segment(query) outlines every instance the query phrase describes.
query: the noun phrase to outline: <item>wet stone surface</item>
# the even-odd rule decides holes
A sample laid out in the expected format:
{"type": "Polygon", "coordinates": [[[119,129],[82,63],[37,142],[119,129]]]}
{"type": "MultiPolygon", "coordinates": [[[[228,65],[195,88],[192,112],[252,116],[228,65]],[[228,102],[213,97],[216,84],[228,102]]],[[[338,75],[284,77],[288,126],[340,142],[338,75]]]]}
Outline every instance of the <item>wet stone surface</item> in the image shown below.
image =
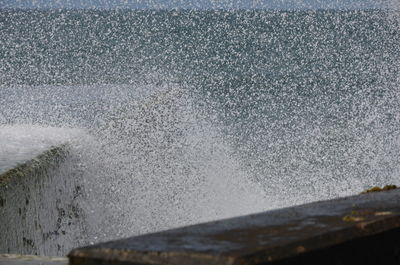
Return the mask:
{"type": "Polygon", "coordinates": [[[64,265],[68,264],[68,262],[67,258],[61,257],[54,257],[32,256],[28,256],[9,254],[0,254],[0,265],[64,265]]]}
{"type": "Polygon", "coordinates": [[[314,203],[271,211],[263,213],[192,226],[151,234],[119,240],[73,250],[69,255],[71,265],[86,264],[97,264],[101,261],[111,264],[218,264],[301,264],[300,260],[306,264],[348,264],[348,262],[361,262],[365,264],[373,264],[382,260],[387,264],[399,264],[400,242],[399,238],[400,232],[400,189],[385,191],[314,203]]]}
{"type": "Polygon", "coordinates": [[[86,244],[82,235],[84,224],[82,209],[79,204],[79,199],[85,194],[81,181],[81,175],[72,169],[76,162],[70,152],[70,145],[61,145],[46,151],[31,160],[5,172],[0,175],[0,252],[5,254],[16,253],[26,255],[63,256],[74,246],[86,244]]]}

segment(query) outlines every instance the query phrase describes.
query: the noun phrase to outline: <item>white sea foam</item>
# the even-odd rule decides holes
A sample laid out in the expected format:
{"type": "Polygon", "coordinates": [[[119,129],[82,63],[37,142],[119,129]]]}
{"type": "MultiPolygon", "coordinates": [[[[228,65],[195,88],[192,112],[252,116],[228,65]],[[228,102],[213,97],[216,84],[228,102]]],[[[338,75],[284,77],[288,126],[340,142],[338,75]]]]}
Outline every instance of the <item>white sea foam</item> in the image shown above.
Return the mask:
{"type": "MultiPolygon", "coordinates": [[[[379,109],[368,109],[368,97],[363,117],[355,117],[357,124],[364,123],[364,127],[347,128],[335,125],[318,126],[307,123],[295,125],[301,129],[284,135],[274,130],[274,126],[266,127],[256,123],[251,128],[262,131],[253,135],[252,142],[236,147],[224,133],[226,128],[214,118],[205,115],[194,102],[193,94],[188,93],[188,89],[176,84],[170,83],[149,89],[154,93],[132,98],[115,96],[83,104],[78,102],[91,97],[87,95],[74,95],[67,99],[60,97],[54,104],[57,108],[35,105],[35,112],[31,112],[29,119],[39,117],[41,125],[2,125],[0,131],[3,148],[2,157],[9,159],[19,157],[10,153],[29,155],[36,154],[50,146],[68,141],[73,143],[74,156],[79,157],[86,193],[80,204],[85,211],[88,226],[85,231],[88,241],[95,242],[162,230],[179,226],[241,215],[313,201],[355,194],[369,186],[397,182],[396,162],[398,158],[399,141],[394,135],[390,140],[386,136],[391,129],[375,124],[383,115],[379,109]],[[59,121],[59,128],[44,126],[46,121],[59,121]],[[73,121],[69,108],[80,111],[73,121]],[[82,129],[70,129],[71,124],[79,125],[82,129]],[[83,106],[77,110],[76,105],[83,106]]],[[[113,85],[102,85],[98,91],[112,90],[117,91],[136,90],[134,86],[117,88],[113,85]]],[[[30,98],[40,98],[41,90],[30,90],[30,98]]],[[[51,87],[56,98],[66,87],[51,87]]],[[[66,88],[84,93],[84,89],[66,88]]],[[[386,105],[391,103],[384,99],[386,105]]]]}
{"type": "Polygon", "coordinates": [[[157,231],[174,227],[261,211],[267,207],[263,189],[249,178],[240,168],[240,164],[215,128],[195,113],[189,96],[177,86],[170,86],[161,93],[142,102],[118,111],[122,116],[114,116],[100,129],[94,130],[96,140],[88,146],[86,157],[88,165],[87,171],[88,209],[88,218],[93,226],[89,229],[93,241],[157,231]]]}
{"type": "Polygon", "coordinates": [[[81,130],[66,128],[46,127],[34,125],[28,125],[0,125],[0,173],[15,166],[19,163],[22,163],[33,158],[51,147],[67,143],[76,142],[79,137],[83,133],[81,130]]]}

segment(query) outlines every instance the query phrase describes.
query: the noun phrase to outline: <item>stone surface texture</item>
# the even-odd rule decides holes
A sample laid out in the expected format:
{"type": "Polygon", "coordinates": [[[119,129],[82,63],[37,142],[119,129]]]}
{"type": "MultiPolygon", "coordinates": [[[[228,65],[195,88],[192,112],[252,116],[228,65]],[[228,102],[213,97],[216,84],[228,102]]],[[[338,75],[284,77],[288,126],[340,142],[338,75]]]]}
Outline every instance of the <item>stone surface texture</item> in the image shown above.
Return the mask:
{"type": "Polygon", "coordinates": [[[68,259],[63,257],[54,257],[34,256],[30,256],[26,255],[26,256],[21,255],[9,254],[0,254],[0,265],[67,265],[68,263],[68,259]]]}
{"type": "Polygon", "coordinates": [[[54,147],[38,156],[7,171],[0,175],[0,253],[10,254],[62,256],[73,247],[79,239],[79,233],[82,229],[81,218],[81,212],[77,200],[83,192],[79,174],[70,170],[75,162],[70,154],[68,145],[54,147]]]}
{"type": "Polygon", "coordinates": [[[107,264],[142,265],[147,264],[192,265],[275,264],[400,264],[400,189],[371,193],[327,201],[318,202],[251,215],[207,223],[109,242],[73,250],[69,255],[71,265],[107,264]]]}

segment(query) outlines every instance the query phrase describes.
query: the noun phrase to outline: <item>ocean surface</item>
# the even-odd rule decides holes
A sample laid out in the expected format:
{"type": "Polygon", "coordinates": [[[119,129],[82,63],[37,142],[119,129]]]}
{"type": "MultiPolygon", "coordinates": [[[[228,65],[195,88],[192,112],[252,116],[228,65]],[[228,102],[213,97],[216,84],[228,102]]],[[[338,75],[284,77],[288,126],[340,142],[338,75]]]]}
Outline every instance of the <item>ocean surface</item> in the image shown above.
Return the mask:
{"type": "MultiPolygon", "coordinates": [[[[82,136],[73,135],[75,151],[81,155],[86,184],[86,215],[93,227],[88,228],[87,240],[93,242],[166,229],[172,227],[251,213],[313,201],[355,194],[371,186],[400,183],[400,13],[389,10],[243,11],[143,10],[4,10],[0,11],[0,136],[15,129],[15,135],[29,131],[48,131],[44,135],[54,135],[51,130],[80,131],[82,136]]],[[[20,143],[0,138],[0,153],[17,148],[20,143]]],[[[38,139],[35,133],[30,133],[31,139],[38,139]]],[[[66,139],[64,133],[59,142],[66,139]]]]}

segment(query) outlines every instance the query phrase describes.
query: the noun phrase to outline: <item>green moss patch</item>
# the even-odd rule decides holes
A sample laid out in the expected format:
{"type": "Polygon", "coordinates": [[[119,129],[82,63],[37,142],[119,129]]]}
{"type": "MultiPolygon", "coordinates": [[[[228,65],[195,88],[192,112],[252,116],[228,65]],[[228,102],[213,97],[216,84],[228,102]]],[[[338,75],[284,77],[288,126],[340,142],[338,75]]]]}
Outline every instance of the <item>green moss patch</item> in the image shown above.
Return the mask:
{"type": "Polygon", "coordinates": [[[387,185],[382,188],[376,186],[366,190],[361,193],[362,194],[364,193],[377,192],[391,190],[399,188],[395,185],[387,185]]]}

